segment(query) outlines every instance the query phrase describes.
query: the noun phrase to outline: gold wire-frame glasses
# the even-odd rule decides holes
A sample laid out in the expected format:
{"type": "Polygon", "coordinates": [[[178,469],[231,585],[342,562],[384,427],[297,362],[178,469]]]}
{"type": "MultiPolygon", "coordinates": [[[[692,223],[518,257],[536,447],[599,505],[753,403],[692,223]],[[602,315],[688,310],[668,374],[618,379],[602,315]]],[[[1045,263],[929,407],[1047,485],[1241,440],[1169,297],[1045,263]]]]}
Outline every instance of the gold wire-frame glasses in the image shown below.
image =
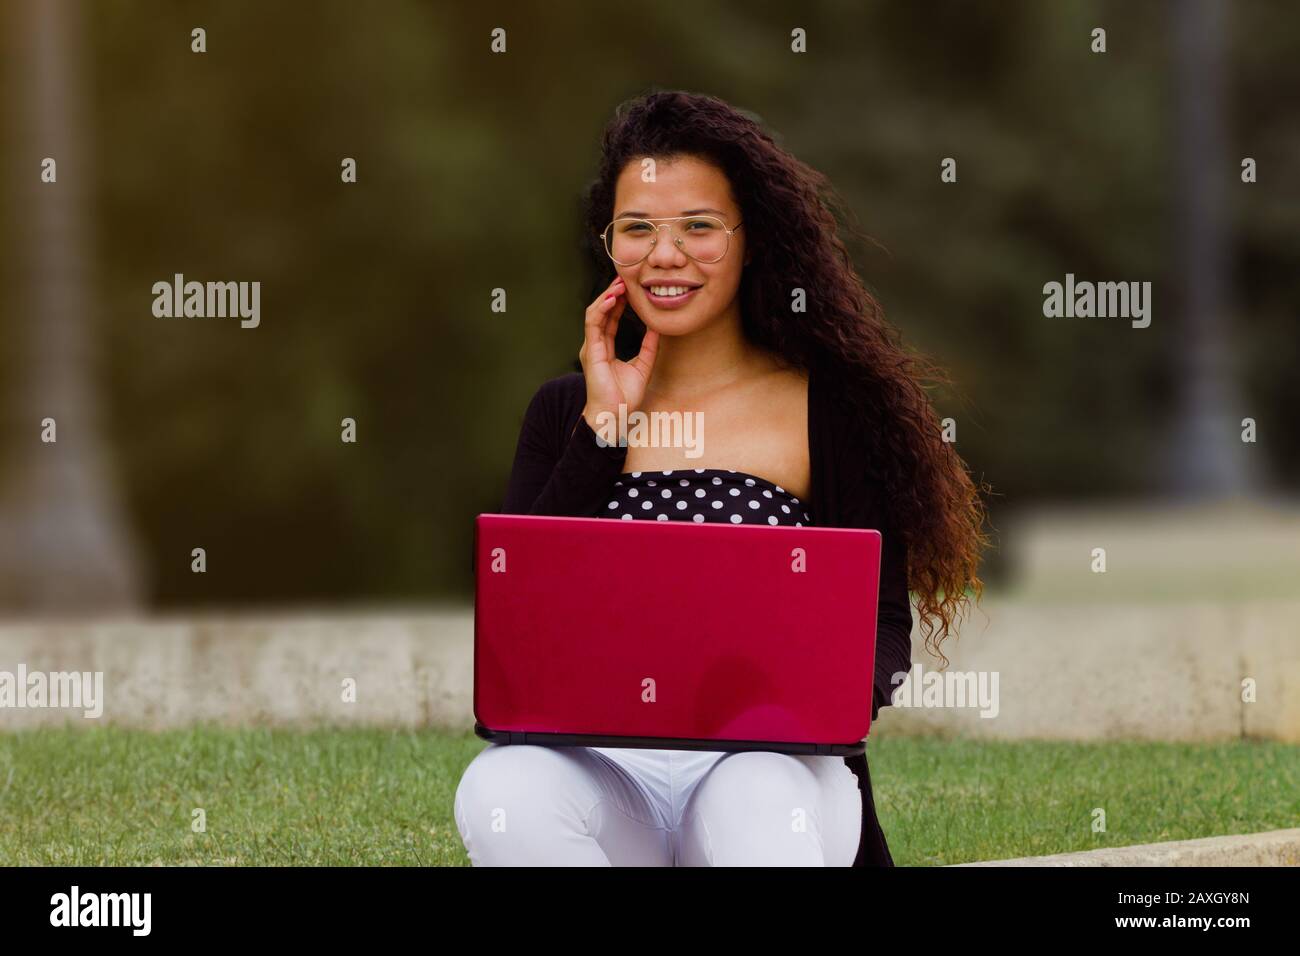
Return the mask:
{"type": "Polygon", "coordinates": [[[721,260],[729,250],[731,237],[743,222],[729,229],[723,220],[711,215],[695,215],[652,219],[625,217],[612,220],[599,235],[607,255],[618,265],[629,266],[639,264],[652,252],[658,241],[659,231],[667,224],[677,248],[690,258],[703,263],[713,263],[721,260]],[[616,249],[628,250],[621,259],[616,256],[616,249]],[[690,225],[697,223],[705,228],[691,231],[690,225]],[[644,224],[649,230],[636,230],[636,224],[644,224]],[[634,253],[644,247],[639,257],[634,253]]]}

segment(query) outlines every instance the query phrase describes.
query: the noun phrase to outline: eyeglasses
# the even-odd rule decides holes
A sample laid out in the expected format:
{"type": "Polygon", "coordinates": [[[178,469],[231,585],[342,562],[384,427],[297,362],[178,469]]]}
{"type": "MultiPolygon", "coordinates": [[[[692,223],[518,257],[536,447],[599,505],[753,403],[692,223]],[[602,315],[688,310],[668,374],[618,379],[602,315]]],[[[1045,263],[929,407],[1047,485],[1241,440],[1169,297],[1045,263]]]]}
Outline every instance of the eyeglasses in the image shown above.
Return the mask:
{"type": "Polygon", "coordinates": [[[675,247],[691,258],[703,263],[717,262],[726,255],[732,234],[742,223],[730,230],[722,220],[712,216],[703,215],[652,220],[629,218],[614,219],[601,234],[606,252],[617,265],[628,266],[638,264],[648,256],[657,243],[660,229],[668,225],[675,247]]]}

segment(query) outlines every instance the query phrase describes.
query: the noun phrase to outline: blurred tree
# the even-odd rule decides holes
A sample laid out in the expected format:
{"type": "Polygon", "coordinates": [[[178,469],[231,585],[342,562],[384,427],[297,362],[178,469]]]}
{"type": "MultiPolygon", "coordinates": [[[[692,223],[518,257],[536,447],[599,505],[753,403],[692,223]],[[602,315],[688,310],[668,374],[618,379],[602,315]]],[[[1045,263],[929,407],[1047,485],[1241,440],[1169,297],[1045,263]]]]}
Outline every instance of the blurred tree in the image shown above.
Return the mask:
{"type": "Polygon", "coordinates": [[[1229,254],[1224,207],[1227,184],[1232,182],[1232,166],[1227,153],[1225,69],[1227,17],[1222,0],[1192,0],[1169,4],[1170,30],[1175,45],[1178,200],[1177,250],[1182,334],[1175,338],[1178,400],[1165,463],[1167,488],[1180,498],[1246,496],[1254,489],[1257,477],[1249,466],[1257,460],[1247,455],[1239,434],[1245,406],[1237,377],[1241,371],[1232,334],[1232,301],[1229,294],[1229,254]]]}
{"type": "Polygon", "coordinates": [[[4,5],[12,75],[6,85],[7,113],[13,123],[16,168],[7,169],[3,184],[10,202],[28,228],[5,243],[16,263],[8,292],[10,320],[5,329],[15,347],[9,364],[19,372],[7,376],[5,437],[9,462],[0,491],[0,608],[22,612],[104,612],[137,606],[141,589],[134,549],[98,429],[104,400],[95,371],[94,289],[87,246],[87,175],[94,167],[93,150],[88,148],[81,73],[84,63],[81,5],[74,0],[22,0],[4,5]],[[57,182],[41,183],[41,161],[47,156],[57,161],[57,182]],[[41,422],[54,419],[57,441],[43,443],[41,422]]]}
{"type": "MultiPolygon", "coordinates": [[[[99,277],[81,338],[96,334],[106,373],[97,399],[161,605],[413,600],[467,595],[473,514],[499,506],[525,404],[543,379],[567,371],[580,346],[582,310],[594,295],[577,203],[598,159],[600,130],[620,101],[654,86],[708,91],[759,115],[793,153],[827,173],[855,221],[879,243],[851,243],[859,269],[907,340],[949,368],[959,387],[934,393],[939,414],[957,419],[960,452],[1008,504],[1167,492],[1161,452],[1178,411],[1182,335],[1172,294],[1183,285],[1172,25],[1164,5],[1098,0],[888,3],[665,3],[601,9],[523,0],[506,5],[320,0],[307,16],[296,4],[106,1],[81,6],[92,27],[84,62],[93,96],[85,155],[96,183],[84,238],[99,277]],[[1088,280],[1153,281],[1156,313],[1148,330],[1108,320],[1045,320],[1041,287],[1069,272],[1088,280]],[[220,320],[153,318],[150,287],[178,272],[198,280],[261,280],[262,326],[250,331],[220,320]],[[208,574],[189,574],[188,553],[207,547],[208,574]],[[1090,31],[1106,26],[1110,51],[1091,53],[1090,31]],[[807,29],[808,53],[790,51],[791,28],[807,29]],[[339,441],[341,418],[357,420],[357,443],[339,441]],[[342,158],[358,160],[358,182],[340,182],[342,158]],[[958,160],[958,182],[940,182],[942,158],[958,160]],[[190,52],[193,27],[207,28],[207,53],[190,52]],[[508,53],[491,52],[491,30],[507,30],[508,53]],[[493,289],[506,290],[508,310],[491,311],[493,289]]],[[[1300,129],[1280,90],[1300,86],[1295,7],[1245,0],[1227,8],[1225,117],[1230,154],[1259,155],[1262,182],[1224,195],[1226,254],[1240,277],[1232,343],[1242,357],[1242,385],[1268,439],[1252,449],[1286,476],[1300,468],[1300,431],[1279,427],[1300,397],[1291,361],[1300,278],[1300,181],[1284,172],[1300,148],[1300,129]]],[[[5,181],[3,270],[14,269],[38,234],[28,157],[43,155],[32,124],[0,123],[0,160],[21,164],[5,181]]],[[[32,467],[32,396],[44,396],[23,338],[0,338],[9,412],[23,439],[0,450],[2,478],[32,467]]],[[[40,109],[27,82],[3,92],[5,107],[40,109]]],[[[27,49],[29,27],[14,23],[4,38],[27,49]]]]}

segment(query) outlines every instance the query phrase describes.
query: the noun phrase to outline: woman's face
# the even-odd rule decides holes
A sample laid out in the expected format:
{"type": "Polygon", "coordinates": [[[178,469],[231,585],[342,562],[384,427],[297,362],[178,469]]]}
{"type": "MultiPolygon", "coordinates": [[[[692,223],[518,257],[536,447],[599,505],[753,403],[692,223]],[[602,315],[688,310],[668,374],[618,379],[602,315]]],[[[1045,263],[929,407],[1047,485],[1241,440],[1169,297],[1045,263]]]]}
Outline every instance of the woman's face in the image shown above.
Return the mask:
{"type": "MultiPolygon", "coordinates": [[[[657,241],[648,256],[636,265],[614,267],[626,283],[629,303],[648,327],[668,336],[692,333],[732,311],[748,254],[744,227],[732,235],[725,255],[718,262],[706,263],[690,257],[673,242],[667,223],[656,223],[660,228],[657,241]],[[697,285],[679,301],[652,293],[650,286],[697,285]]],[[[713,164],[691,156],[655,161],[655,181],[644,182],[640,161],[627,164],[616,182],[614,218],[632,217],[653,220],[702,214],[719,218],[732,230],[742,221],[726,175],[713,164]]]]}

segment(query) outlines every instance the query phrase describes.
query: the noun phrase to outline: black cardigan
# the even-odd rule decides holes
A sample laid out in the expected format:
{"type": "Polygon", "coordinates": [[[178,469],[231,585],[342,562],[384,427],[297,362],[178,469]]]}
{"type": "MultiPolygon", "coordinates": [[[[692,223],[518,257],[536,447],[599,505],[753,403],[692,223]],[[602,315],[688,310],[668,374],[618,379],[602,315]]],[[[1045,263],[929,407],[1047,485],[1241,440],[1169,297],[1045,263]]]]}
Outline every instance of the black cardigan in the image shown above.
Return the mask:
{"type": "MultiPolygon", "coordinates": [[[[910,671],[912,615],[906,579],[904,543],[888,526],[877,485],[869,477],[860,423],[855,427],[816,369],[809,373],[808,426],[811,477],[810,500],[806,501],[813,525],[880,529],[883,546],[872,708],[873,723],[880,708],[890,704],[893,674],[910,671]]],[[[623,467],[627,448],[601,445],[581,414],[586,401],[585,378],[577,371],[545,382],[534,395],[524,416],[502,513],[566,516],[595,516],[608,497],[623,467]]],[[[893,866],[893,861],[875,812],[866,754],[844,759],[858,778],[863,810],[861,838],[853,866],[893,866]]]]}

